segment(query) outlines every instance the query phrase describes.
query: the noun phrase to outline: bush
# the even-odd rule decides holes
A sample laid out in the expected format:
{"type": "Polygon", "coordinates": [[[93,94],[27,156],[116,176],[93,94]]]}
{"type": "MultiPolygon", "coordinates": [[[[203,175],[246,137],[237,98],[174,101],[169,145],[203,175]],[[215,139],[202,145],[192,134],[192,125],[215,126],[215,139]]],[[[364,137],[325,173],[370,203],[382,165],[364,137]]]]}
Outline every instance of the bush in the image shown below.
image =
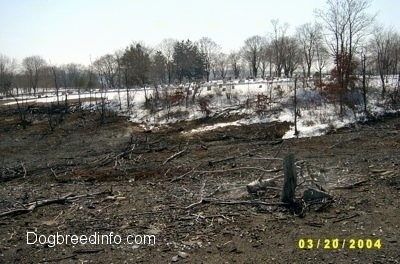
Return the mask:
{"type": "Polygon", "coordinates": [[[211,112],[209,108],[210,100],[210,98],[208,97],[199,97],[197,100],[197,102],[200,108],[201,112],[205,113],[207,118],[208,116],[209,118],[209,116],[211,112]]]}
{"type": "Polygon", "coordinates": [[[396,90],[388,94],[388,104],[395,110],[400,109],[400,90],[396,90]]]}

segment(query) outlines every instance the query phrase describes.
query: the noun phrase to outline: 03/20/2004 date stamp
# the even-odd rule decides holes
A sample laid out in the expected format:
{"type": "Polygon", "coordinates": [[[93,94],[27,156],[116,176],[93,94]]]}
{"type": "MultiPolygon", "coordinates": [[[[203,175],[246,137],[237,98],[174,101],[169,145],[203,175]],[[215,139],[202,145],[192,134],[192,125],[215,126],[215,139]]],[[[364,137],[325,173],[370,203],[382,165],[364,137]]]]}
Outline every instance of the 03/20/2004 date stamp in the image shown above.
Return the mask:
{"type": "Polygon", "coordinates": [[[356,250],[375,249],[379,250],[383,247],[381,239],[373,238],[375,239],[369,238],[358,238],[360,239],[352,238],[343,239],[335,238],[323,238],[325,239],[317,238],[300,238],[297,242],[297,247],[300,249],[323,249],[328,250],[343,249],[356,250]]]}

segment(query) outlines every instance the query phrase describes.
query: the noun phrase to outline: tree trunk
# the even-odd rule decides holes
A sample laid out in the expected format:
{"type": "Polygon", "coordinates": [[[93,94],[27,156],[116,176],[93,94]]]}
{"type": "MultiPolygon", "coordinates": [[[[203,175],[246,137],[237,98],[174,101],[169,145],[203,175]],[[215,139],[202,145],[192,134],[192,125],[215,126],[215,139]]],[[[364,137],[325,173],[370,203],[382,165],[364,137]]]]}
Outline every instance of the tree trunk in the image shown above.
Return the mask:
{"type": "Polygon", "coordinates": [[[319,68],[319,83],[321,86],[321,90],[322,88],[322,68],[319,68]]]}
{"type": "Polygon", "coordinates": [[[295,133],[296,137],[298,135],[297,124],[297,78],[295,78],[294,83],[294,117],[295,129],[295,133]]]}
{"type": "Polygon", "coordinates": [[[295,191],[297,184],[297,179],[295,163],[294,154],[290,154],[285,157],[283,162],[284,176],[284,183],[283,187],[281,200],[285,203],[293,203],[295,196],[295,191]]]}
{"type": "Polygon", "coordinates": [[[380,76],[382,86],[381,97],[384,98],[386,92],[385,79],[384,75],[385,74],[381,73],[380,76]]]}
{"type": "Polygon", "coordinates": [[[131,108],[130,107],[129,91],[128,78],[127,74],[127,70],[125,70],[125,81],[126,91],[127,105],[127,109],[131,108]]]}
{"type": "Polygon", "coordinates": [[[362,82],[363,95],[364,107],[364,113],[367,114],[367,98],[366,81],[366,58],[365,53],[362,59],[362,75],[363,73],[362,79],[363,77],[362,82]]]}
{"type": "Polygon", "coordinates": [[[54,81],[56,90],[57,104],[58,106],[59,104],[59,89],[57,80],[57,76],[56,72],[55,67],[52,67],[52,71],[54,76],[54,81]]]}

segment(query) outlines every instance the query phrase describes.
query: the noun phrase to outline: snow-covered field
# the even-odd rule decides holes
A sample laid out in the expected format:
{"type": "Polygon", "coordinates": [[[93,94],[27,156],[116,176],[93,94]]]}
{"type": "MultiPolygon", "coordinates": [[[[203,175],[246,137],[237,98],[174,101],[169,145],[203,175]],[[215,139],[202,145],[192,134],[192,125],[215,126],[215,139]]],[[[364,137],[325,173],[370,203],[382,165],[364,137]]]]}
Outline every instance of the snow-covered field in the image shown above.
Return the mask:
{"type": "MultiPolygon", "coordinates": [[[[217,119],[219,117],[236,117],[230,122],[218,123],[211,125],[204,125],[191,131],[187,131],[182,133],[198,133],[204,131],[227,126],[237,126],[258,123],[266,123],[274,121],[285,122],[283,121],[294,122],[294,109],[293,105],[294,93],[294,81],[289,79],[280,79],[272,81],[262,80],[238,82],[238,81],[224,83],[216,81],[204,84],[197,88],[197,93],[193,102],[193,94],[196,89],[194,83],[179,87],[170,87],[158,88],[158,98],[154,88],[146,88],[146,94],[152,103],[145,108],[145,89],[130,90],[128,95],[126,90],[108,90],[105,94],[98,91],[92,93],[68,94],[68,100],[82,98],[106,97],[107,107],[118,112],[122,115],[128,116],[132,122],[140,123],[147,128],[155,128],[161,125],[166,125],[184,120],[193,120],[206,117],[217,119]],[[173,96],[180,93],[182,97],[174,102],[173,96]],[[206,102],[202,108],[199,98],[206,102]],[[127,99],[129,95],[130,108],[127,107],[127,99]]],[[[314,87],[311,79],[303,89],[303,81],[297,81],[297,97],[298,105],[297,128],[299,137],[307,137],[323,135],[328,131],[343,127],[361,120],[366,120],[361,101],[352,109],[346,107],[343,115],[339,116],[339,107],[337,103],[328,102],[319,89],[314,87]]],[[[380,98],[380,80],[376,77],[369,79],[368,102],[368,111],[373,115],[379,115],[392,110],[386,105],[386,101],[380,98]]],[[[56,96],[52,93],[40,98],[26,97],[20,97],[16,99],[30,103],[34,102],[45,103],[57,101],[56,96]]],[[[397,76],[389,77],[388,91],[395,89],[398,80],[397,76]]],[[[283,138],[290,138],[295,136],[295,128],[294,126],[285,134],[283,138]]],[[[96,109],[93,99],[91,103],[86,100],[83,104],[84,108],[96,109]]],[[[5,105],[16,104],[15,100],[3,104],[5,105]]],[[[59,101],[65,100],[65,95],[61,95],[59,101]]]]}

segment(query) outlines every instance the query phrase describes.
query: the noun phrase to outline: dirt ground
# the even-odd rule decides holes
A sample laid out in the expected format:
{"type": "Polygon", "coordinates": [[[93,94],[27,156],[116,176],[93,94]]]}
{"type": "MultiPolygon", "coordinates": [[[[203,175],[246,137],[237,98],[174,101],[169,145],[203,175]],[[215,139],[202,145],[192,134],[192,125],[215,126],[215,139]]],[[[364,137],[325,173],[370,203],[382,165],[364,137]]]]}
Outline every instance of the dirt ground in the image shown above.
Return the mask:
{"type": "Polygon", "coordinates": [[[2,171],[0,182],[0,263],[262,263],[400,263],[400,117],[396,115],[365,124],[358,124],[320,137],[280,140],[290,124],[261,124],[239,127],[229,127],[193,134],[191,129],[224,120],[202,120],[159,127],[147,131],[141,125],[128,122],[126,118],[113,116],[100,125],[97,114],[79,111],[67,115],[62,123],[51,132],[45,117],[39,114],[33,123],[25,129],[18,125],[18,115],[3,109],[0,113],[0,167],[2,171]],[[296,195],[300,199],[305,189],[316,183],[326,189],[333,198],[333,203],[316,202],[304,208],[304,214],[300,216],[281,204],[280,196],[283,183],[282,159],[289,153],[294,153],[298,167],[298,185],[296,195]],[[53,245],[50,238],[58,233],[64,236],[114,235],[109,244],[90,244],[82,241],[53,245]],[[277,177],[274,187],[268,188],[264,194],[257,196],[247,194],[246,185],[259,178],[266,179],[277,177]],[[129,243],[133,238],[144,239],[154,237],[154,245],[129,243]],[[34,242],[34,234],[42,238],[34,242]]]}

